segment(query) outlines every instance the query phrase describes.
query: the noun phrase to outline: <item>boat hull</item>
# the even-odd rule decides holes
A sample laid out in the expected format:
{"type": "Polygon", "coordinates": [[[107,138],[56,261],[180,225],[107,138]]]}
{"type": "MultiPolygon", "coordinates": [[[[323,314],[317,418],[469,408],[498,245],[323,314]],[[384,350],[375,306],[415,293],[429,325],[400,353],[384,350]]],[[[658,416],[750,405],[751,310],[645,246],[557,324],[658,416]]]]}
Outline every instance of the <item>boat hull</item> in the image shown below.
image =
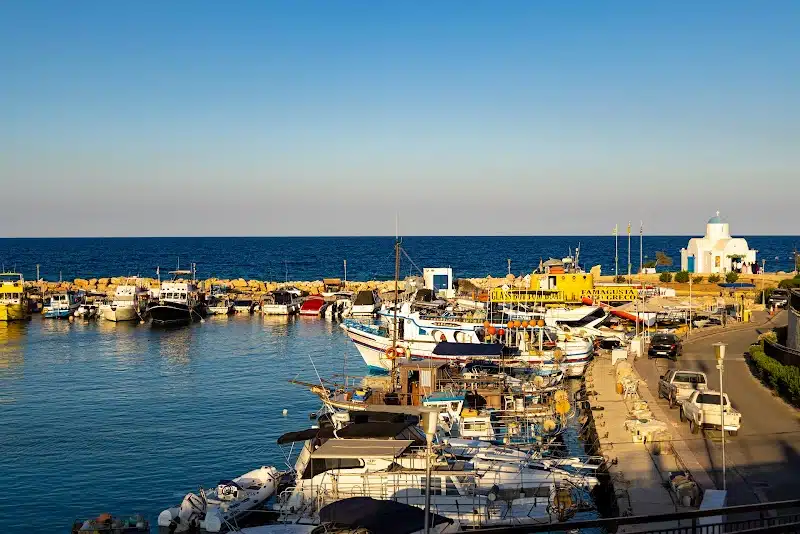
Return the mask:
{"type": "Polygon", "coordinates": [[[290,315],[294,314],[298,312],[300,308],[299,304],[296,304],[291,304],[286,305],[268,304],[262,304],[262,313],[265,315],[290,315]]]}
{"type": "Polygon", "coordinates": [[[27,304],[0,304],[0,321],[6,322],[11,321],[20,321],[29,319],[30,315],[27,304]]]}
{"type": "MultiPolygon", "coordinates": [[[[385,373],[392,370],[392,359],[388,358],[386,354],[388,349],[393,345],[391,339],[354,328],[346,324],[340,325],[355,345],[365,363],[371,372],[385,373]]],[[[564,354],[560,361],[556,361],[552,355],[544,354],[519,354],[505,358],[501,361],[507,365],[523,365],[535,367],[551,367],[562,370],[567,377],[579,377],[583,375],[592,353],[590,348],[586,351],[564,354]]],[[[466,363],[474,358],[470,356],[434,354],[434,349],[438,343],[431,341],[421,341],[399,340],[396,346],[405,350],[405,357],[413,359],[426,359],[459,363],[466,363]]],[[[487,358],[476,358],[482,360],[487,358]]]]}
{"type": "Polygon", "coordinates": [[[139,319],[139,316],[136,310],[133,306],[120,306],[114,307],[111,306],[102,308],[102,317],[106,320],[114,322],[120,322],[133,321],[139,319]]]}
{"type": "Polygon", "coordinates": [[[61,308],[59,309],[45,308],[43,314],[45,318],[53,318],[57,319],[68,318],[74,314],[74,312],[77,308],[77,306],[74,308],[61,308]]]}
{"type": "Polygon", "coordinates": [[[203,319],[205,315],[205,311],[200,306],[191,307],[184,304],[174,303],[157,304],[150,308],[149,311],[154,326],[178,326],[187,325],[193,322],[203,319]]]}

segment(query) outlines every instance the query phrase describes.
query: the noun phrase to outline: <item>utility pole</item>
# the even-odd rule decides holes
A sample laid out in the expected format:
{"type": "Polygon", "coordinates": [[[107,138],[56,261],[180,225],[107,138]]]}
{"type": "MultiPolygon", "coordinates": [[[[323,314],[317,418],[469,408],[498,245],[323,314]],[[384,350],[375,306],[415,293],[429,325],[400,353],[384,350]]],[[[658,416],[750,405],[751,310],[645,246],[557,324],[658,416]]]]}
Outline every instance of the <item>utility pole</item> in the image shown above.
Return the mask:
{"type": "Polygon", "coordinates": [[[616,223],[613,232],[615,239],[615,282],[618,275],[618,226],[616,223]]]}
{"type": "Polygon", "coordinates": [[[721,442],[722,448],[722,487],[723,491],[726,491],[726,465],[725,448],[726,440],[725,436],[724,395],[723,381],[724,361],[726,345],[727,344],[720,342],[714,344],[716,350],[717,368],[719,371],[720,389],[719,387],[721,420],[722,432],[721,430],[722,438],[721,442]]]}

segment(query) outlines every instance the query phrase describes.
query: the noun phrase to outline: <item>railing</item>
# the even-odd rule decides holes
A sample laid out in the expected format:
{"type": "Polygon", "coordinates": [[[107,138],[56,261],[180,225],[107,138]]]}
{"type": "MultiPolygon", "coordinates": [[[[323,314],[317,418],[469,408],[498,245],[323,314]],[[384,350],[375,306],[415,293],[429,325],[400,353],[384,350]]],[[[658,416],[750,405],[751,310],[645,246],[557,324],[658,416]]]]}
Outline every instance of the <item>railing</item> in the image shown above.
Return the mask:
{"type": "Polygon", "coordinates": [[[616,532],[619,527],[636,525],[635,532],[654,534],[710,534],[764,532],[800,532],[800,500],[790,500],[729,507],[725,508],[641,516],[633,516],[575,521],[537,525],[525,525],[497,528],[478,529],[472,532],[488,534],[515,534],[549,532],[570,532],[585,528],[602,529],[607,532],[616,532]],[[749,517],[732,518],[735,516],[747,516],[749,517]]]}

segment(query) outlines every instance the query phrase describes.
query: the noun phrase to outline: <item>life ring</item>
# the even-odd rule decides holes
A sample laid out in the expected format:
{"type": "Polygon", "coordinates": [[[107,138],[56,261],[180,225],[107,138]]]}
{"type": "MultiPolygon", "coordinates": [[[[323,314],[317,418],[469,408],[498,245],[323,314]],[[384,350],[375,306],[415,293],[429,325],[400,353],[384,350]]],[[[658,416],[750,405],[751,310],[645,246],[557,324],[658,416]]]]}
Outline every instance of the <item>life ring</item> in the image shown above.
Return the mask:
{"type": "Polygon", "coordinates": [[[396,353],[394,348],[392,347],[388,347],[385,351],[385,355],[387,359],[393,359],[396,357],[396,353]]]}

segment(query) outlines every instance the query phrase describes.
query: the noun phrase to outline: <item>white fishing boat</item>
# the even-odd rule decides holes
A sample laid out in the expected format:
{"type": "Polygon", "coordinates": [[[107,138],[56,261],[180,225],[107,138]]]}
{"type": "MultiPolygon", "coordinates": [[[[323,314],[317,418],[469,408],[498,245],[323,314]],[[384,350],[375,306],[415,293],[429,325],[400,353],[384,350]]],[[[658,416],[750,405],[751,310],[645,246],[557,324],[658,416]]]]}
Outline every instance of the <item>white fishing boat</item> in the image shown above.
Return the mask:
{"type": "Polygon", "coordinates": [[[593,344],[590,339],[564,334],[553,328],[534,325],[510,329],[507,333],[501,328],[486,328],[482,325],[468,324],[445,320],[423,319],[413,314],[398,316],[397,340],[391,326],[372,325],[350,320],[344,321],[340,326],[354,343],[369,369],[378,372],[389,372],[392,367],[392,359],[398,356],[417,359],[431,359],[461,363],[477,359],[503,363],[510,366],[555,366],[562,369],[568,378],[582,376],[593,352],[593,344]]]}
{"type": "Polygon", "coordinates": [[[381,298],[377,291],[378,290],[360,290],[355,296],[350,312],[350,316],[374,316],[381,308],[381,298]]]}
{"type": "Polygon", "coordinates": [[[57,293],[50,296],[48,304],[43,309],[43,315],[47,318],[67,318],[73,315],[78,308],[83,297],[83,292],[66,291],[66,292],[57,293]]]}
{"type": "Polygon", "coordinates": [[[299,312],[301,304],[298,294],[292,291],[284,290],[277,290],[269,293],[261,304],[261,310],[264,315],[291,315],[299,312]]]}
{"type": "Polygon", "coordinates": [[[105,303],[100,306],[100,315],[106,320],[114,322],[120,322],[140,320],[143,316],[149,301],[149,288],[139,284],[134,279],[125,284],[118,286],[110,303],[105,303]]]}
{"type": "Polygon", "coordinates": [[[158,517],[158,527],[170,527],[172,532],[183,532],[198,528],[208,532],[218,532],[225,526],[232,524],[260,506],[275,493],[282,475],[274,466],[263,466],[231,480],[223,480],[213,489],[209,491],[200,490],[199,495],[194,493],[187,494],[181,505],[163,510],[158,517]]]}
{"type": "Polygon", "coordinates": [[[232,301],[225,296],[213,296],[208,303],[208,313],[211,315],[229,315],[234,313],[234,305],[232,301]]]}

